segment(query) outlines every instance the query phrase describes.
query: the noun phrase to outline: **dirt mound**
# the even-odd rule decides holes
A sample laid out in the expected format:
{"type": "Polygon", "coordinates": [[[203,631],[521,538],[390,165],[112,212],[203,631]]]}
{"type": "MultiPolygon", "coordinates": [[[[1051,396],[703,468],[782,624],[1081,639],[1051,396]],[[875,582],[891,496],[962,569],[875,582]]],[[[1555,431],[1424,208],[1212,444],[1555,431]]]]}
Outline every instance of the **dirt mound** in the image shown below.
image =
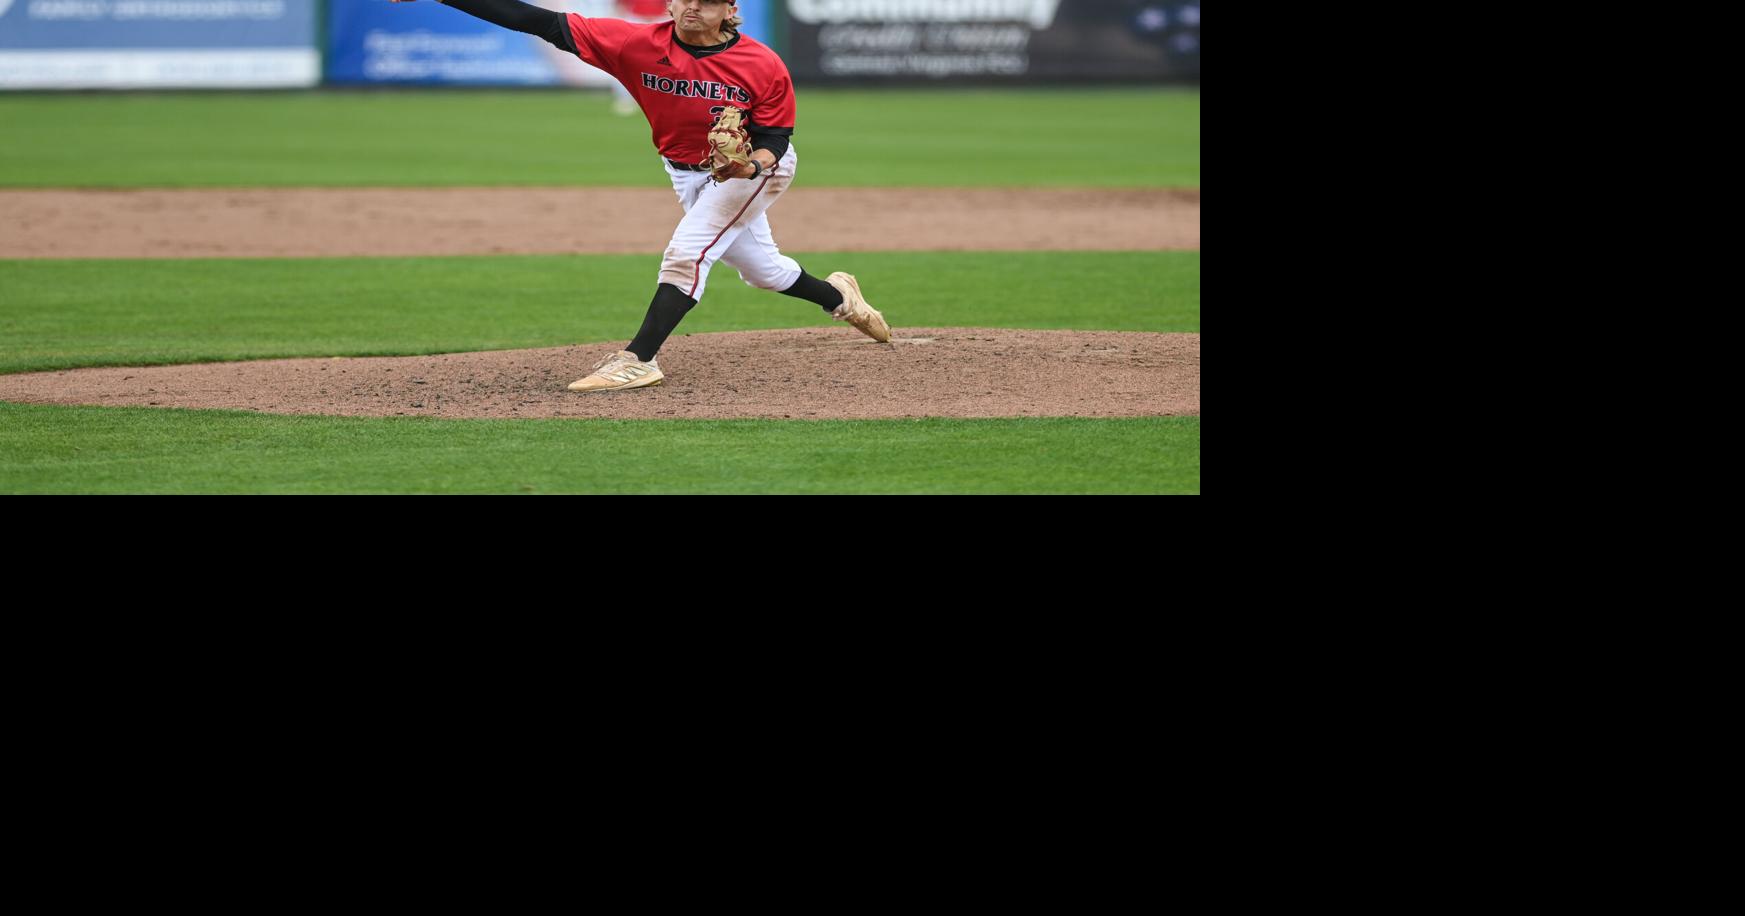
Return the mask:
{"type": "Polygon", "coordinates": [[[668,381],[655,388],[582,396],[564,388],[619,344],[403,357],[297,359],[136,368],[97,368],[0,376],[0,400],[39,403],[253,410],[267,413],[462,418],[722,419],[727,418],[858,419],[913,417],[1121,416],[1200,415],[1199,334],[900,327],[892,344],[883,346],[845,327],[674,336],[658,357],[668,381]]]}

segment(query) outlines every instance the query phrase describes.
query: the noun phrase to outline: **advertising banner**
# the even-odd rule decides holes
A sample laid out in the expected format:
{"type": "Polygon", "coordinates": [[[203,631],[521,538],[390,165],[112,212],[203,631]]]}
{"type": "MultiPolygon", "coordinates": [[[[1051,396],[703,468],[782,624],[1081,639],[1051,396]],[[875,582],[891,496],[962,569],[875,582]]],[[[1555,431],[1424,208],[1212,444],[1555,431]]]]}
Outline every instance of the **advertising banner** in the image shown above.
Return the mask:
{"type": "MultiPolygon", "coordinates": [[[[609,76],[537,37],[514,32],[434,3],[393,4],[382,0],[330,0],[328,81],[335,83],[384,83],[474,85],[558,85],[605,86],[614,82],[609,76]]],[[[667,21],[661,5],[627,0],[526,0],[539,7],[587,16],[646,21],[667,21]]],[[[742,32],[762,40],[769,20],[769,0],[743,0],[738,5],[745,22],[742,32]]]]}
{"type": "Polygon", "coordinates": [[[0,89],[248,87],[308,87],[319,83],[321,66],[317,30],[317,0],[0,0],[0,89]]]}
{"type": "Polygon", "coordinates": [[[983,83],[1055,83],[1081,81],[1148,81],[1199,79],[1199,0],[787,0],[789,19],[785,59],[797,82],[956,81],[983,83]]]}

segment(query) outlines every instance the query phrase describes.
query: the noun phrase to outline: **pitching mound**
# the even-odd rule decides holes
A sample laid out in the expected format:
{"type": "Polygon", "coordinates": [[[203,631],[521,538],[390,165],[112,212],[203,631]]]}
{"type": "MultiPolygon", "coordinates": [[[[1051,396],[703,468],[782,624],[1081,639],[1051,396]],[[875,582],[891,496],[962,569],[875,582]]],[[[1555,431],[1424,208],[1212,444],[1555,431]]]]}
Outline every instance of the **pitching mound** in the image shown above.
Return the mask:
{"type": "Polygon", "coordinates": [[[658,358],[668,380],[650,389],[583,395],[565,390],[616,344],[387,358],[295,359],[136,368],[99,368],[0,376],[0,400],[36,403],[254,410],[267,413],[462,418],[722,419],[727,418],[860,419],[914,417],[1121,416],[1200,415],[1199,335],[959,328],[898,328],[894,343],[885,346],[844,327],[674,336],[658,358]]]}

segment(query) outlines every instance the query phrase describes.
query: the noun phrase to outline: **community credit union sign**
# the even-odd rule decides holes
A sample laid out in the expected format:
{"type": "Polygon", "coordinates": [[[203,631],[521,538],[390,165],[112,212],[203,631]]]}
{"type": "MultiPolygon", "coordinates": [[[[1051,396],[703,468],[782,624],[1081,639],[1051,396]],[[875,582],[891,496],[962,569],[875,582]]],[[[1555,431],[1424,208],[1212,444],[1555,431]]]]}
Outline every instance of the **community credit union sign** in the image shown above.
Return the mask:
{"type": "Polygon", "coordinates": [[[807,82],[864,83],[934,81],[968,84],[1103,82],[1154,82],[1198,79],[1199,0],[966,0],[788,0],[788,45],[782,54],[796,80],[807,82]]]}
{"type": "Polygon", "coordinates": [[[1047,29],[1053,22],[1061,0],[789,0],[788,7],[794,19],[810,24],[849,22],[1024,22],[1036,29],[1047,29]]]}
{"type": "Polygon", "coordinates": [[[790,67],[799,66],[799,74],[841,79],[922,78],[926,79],[1023,77],[1030,69],[1028,50],[1033,32],[1051,28],[1062,0],[789,0],[788,7],[792,19],[790,67]]]}

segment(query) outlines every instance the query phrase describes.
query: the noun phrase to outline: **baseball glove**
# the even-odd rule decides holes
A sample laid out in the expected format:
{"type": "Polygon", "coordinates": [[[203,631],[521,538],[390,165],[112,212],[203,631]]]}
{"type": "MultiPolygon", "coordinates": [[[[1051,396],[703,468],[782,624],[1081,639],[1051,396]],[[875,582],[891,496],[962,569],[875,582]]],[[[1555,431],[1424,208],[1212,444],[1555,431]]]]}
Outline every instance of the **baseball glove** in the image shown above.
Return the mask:
{"type": "Polygon", "coordinates": [[[707,140],[710,156],[698,164],[711,167],[712,175],[717,182],[740,176],[743,166],[749,166],[752,149],[750,137],[744,125],[743,112],[737,108],[729,106],[724,108],[708,132],[707,140]]]}

